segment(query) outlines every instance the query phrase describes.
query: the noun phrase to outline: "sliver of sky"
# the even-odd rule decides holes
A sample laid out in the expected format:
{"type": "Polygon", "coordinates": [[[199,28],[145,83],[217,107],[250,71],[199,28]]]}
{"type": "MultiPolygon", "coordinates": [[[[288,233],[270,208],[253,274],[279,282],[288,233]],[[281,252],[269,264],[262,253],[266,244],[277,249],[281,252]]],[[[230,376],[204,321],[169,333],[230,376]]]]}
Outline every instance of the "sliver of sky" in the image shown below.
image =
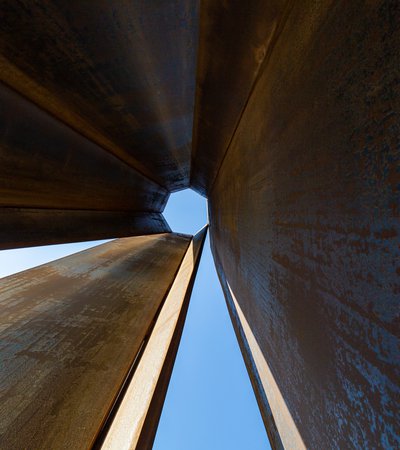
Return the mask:
{"type": "MultiPolygon", "coordinates": [[[[269,450],[270,446],[227,310],[221,288],[216,273],[207,237],[194,287],[183,334],[154,445],[154,450],[269,450]]],[[[108,241],[103,240],[0,251],[0,278],[77,252],[108,241]]],[[[187,190],[172,194],[164,213],[173,231],[194,234],[207,222],[206,200],[191,190],[187,190]]]]}
{"type": "Polygon", "coordinates": [[[107,242],[109,240],[99,240],[97,241],[90,241],[74,243],[43,246],[6,250],[0,251],[0,277],[4,277],[49,262],[107,242]]]}
{"type": "MultiPolygon", "coordinates": [[[[216,272],[209,244],[209,238],[207,237],[194,287],[186,321],[158,429],[153,450],[269,450],[270,446],[242,356],[236,339],[216,272]]],[[[206,200],[191,190],[186,190],[171,195],[164,214],[173,231],[195,234],[207,221],[206,208],[206,200]]]]}

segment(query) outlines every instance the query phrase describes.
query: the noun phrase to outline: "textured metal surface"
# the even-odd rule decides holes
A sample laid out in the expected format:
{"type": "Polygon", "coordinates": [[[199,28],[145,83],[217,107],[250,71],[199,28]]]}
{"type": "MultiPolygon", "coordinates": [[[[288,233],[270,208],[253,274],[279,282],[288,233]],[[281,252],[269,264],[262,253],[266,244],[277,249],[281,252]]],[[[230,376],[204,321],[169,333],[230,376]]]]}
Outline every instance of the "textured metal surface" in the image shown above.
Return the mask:
{"type": "Polygon", "coordinates": [[[37,107],[4,85],[0,86],[0,206],[71,209],[158,211],[163,210],[167,197],[167,192],[116,158],[37,107]]]}
{"type": "MultiPolygon", "coordinates": [[[[399,257],[400,233],[399,209],[400,199],[400,133],[398,113],[400,104],[399,68],[400,64],[400,4],[396,1],[304,1],[293,5],[245,110],[221,169],[209,201],[212,243],[223,270],[307,448],[397,448],[400,444],[398,421],[400,391],[399,342],[400,280],[399,257]]],[[[292,431],[288,425],[279,430],[284,444],[292,431]]]]}
{"type": "Polygon", "coordinates": [[[1,0],[0,59],[0,79],[92,140],[167,188],[172,190],[189,186],[189,177],[194,97],[198,10],[196,0],[153,1],[107,0],[86,1],[42,0],[1,0]]]}
{"type": "Polygon", "coordinates": [[[189,237],[173,234],[147,236],[120,239],[1,280],[0,289],[0,449],[86,449],[90,447],[146,334],[160,304],[169,289],[190,241],[189,237]]]}
{"type": "Polygon", "coordinates": [[[256,371],[259,376],[262,388],[265,393],[274,416],[268,418],[268,425],[269,437],[273,428],[269,425],[276,424],[277,429],[281,430],[282,436],[273,435],[271,441],[271,447],[275,450],[282,448],[284,442],[284,448],[292,450],[306,450],[303,440],[296,425],[273,375],[269,365],[264,356],[248,322],[228,282],[229,296],[228,302],[233,302],[228,307],[237,315],[237,319],[243,331],[243,336],[246,341],[248,346],[251,350],[251,356],[254,362],[252,369],[256,371]]]}
{"type": "Polygon", "coordinates": [[[225,297],[228,310],[240,348],[256,398],[268,437],[270,445],[273,450],[283,450],[284,448],[276,423],[264,385],[268,381],[261,370],[257,365],[254,348],[248,340],[244,320],[243,314],[239,314],[238,309],[237,300],[233,298],[230,288],[228,284],[215,247],[214,248],[214,260],[219,278],[225,297]]]}
{"type": "Polygon", "coordinates": [[[207,226],[194,236],[187,250],[181,265],[163,305],[139,363],[131,380],[107,435],[101,449],[106,450],[151,450],[155,436],[159,419],[164,401],[183,328],[192,288],[207,231],[207,226]]]}
{"type": "Polygon", "coordinates": [[[0,250],[23,247],[102,239],[169,232],[171,231],[162,214],[156,213],[138,213],[111,211],[68,210],[42,209],[0,208],[0,250]]]}
{"type": "Polygon", "coordinates": [[[197,78],[191,180],[191,186],[204,195],[210,191],[230,141],[262,64],[274,46],[275,36],[279,30],[279,24],[287,0],[256,0],[240,1],[206,0],[201,2],[197,78]]]}

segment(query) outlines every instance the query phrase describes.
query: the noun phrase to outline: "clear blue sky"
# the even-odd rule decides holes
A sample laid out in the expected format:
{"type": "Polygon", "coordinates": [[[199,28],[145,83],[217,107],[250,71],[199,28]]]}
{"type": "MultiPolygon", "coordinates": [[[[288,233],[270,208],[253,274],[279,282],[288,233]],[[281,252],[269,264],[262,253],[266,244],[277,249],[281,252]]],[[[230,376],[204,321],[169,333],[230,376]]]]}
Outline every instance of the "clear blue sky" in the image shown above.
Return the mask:
{"type": "MultiPolygon", "coordinates": [[[[232,326],[216,272],[209,244],[209,238],[207,238],[195,283],[181,342],[168,391],[153,450],[265,450],[270,449],[269,443],[255,398],[232,326]]],[[[195,234],[207,221],[206,200],[191,190],[186,190],[171,195],[164,214],[173,231],[195,234]]]]}
{"type": "MultiPolygon", "coordinates": [[[[258,408],[230,320],[214,265],[207,237],[197,277],[182,338],[155,441],[154,450],[266,450],[270,448],[258,408]]],[[[107,241],[93,241],[87,242],[0,251],[0,277],[33,267],[99,244],[107,241]]],[[[194,234],[207,222],[206,200],[191,190],[187,190],[172,194],[164,213],[173,231],[194,234]]]]}

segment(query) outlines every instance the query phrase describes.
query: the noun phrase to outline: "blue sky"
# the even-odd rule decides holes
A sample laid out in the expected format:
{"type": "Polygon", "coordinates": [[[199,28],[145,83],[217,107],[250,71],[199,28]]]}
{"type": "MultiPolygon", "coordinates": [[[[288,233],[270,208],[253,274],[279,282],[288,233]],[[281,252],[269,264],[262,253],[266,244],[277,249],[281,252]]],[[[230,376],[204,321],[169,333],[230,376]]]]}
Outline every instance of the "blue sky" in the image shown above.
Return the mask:
{"type": "MultiPolygon", "coordinates": [[[[270,449],[267,437],[253,392],[230,320],[214,265],[207,237],[194,288],[182,337],[154,445],[154,450],[266,450],[270,449]]],[[[0,251],[0,277],[12,274],[88,248],[107,241],[86,242],[0,251]]],[[[173,231],[194,234],[207,222],[206,200],[191,190],[187,190],[172,194],[164,213],[173,231]]]]}
{"type": "MultiPolygon", "coordinates": [[[[194,288],[182,337],[154,445],[153,450],[266,450],[270,448],[261,417],[233,329],[216,272],[209,244],[209,238],[207,237],[194,288]]],[[[207,221],[206,200],[191,190],[186,190],[171,195],[164,214],[173,231],[195,234],[207,221]]]]}
{"type": "Polygon", "coordinates": [[[109,240],[99,240],[97,241],[92,241],[64,244],[25,248],[0,251],[0,277],[2,277],[16,273],[60,258],[106,242],[109,240]]]}

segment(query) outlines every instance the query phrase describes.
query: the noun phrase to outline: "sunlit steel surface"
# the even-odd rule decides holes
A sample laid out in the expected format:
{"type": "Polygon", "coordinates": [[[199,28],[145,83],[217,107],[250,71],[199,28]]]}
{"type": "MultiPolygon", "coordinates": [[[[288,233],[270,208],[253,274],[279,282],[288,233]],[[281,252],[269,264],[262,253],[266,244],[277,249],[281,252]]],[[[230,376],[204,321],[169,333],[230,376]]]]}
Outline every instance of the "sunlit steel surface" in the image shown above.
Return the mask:
{"type": "Polygon", "coordinates": [[[94,441],[143,340],[150,329],[156,313],[171,285],[190,242],[190,238],[172,233],[149,236],[119,239],[39,267],[0,280],[0,449],[88,449],[94,441]]]}
{"type": "Polygon", "coordinates": [[[102,450],[133,450],[137,448],[143,450],[151,450],[168,385],[180,339],[195,277],[206,235],[207,230],[205,226],[193,239],[187,250],[178,272],[163,305],[142,355],[124,396],[102,444],[102,450]]]}

